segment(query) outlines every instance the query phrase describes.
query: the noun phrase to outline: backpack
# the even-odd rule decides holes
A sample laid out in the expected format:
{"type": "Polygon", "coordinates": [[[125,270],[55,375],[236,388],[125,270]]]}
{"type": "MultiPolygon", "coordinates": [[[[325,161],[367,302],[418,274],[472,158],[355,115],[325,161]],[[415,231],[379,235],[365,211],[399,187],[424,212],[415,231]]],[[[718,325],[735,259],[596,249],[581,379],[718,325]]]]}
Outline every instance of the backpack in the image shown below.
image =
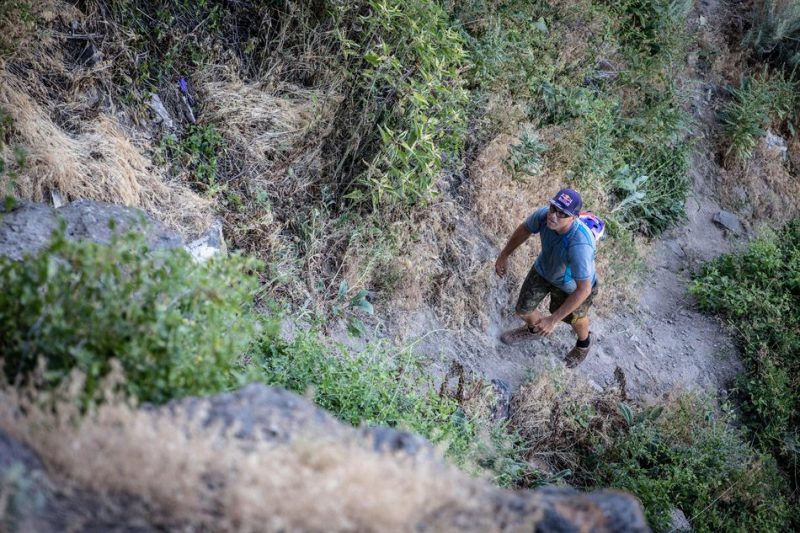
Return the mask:
{"type": "Polygon", "coordinates": [[[589,211],[583,211],[579,213],[578,221],[588,228],[594,239],[596,247],[605,237],[605,222],[600,217],[589,211]]]}

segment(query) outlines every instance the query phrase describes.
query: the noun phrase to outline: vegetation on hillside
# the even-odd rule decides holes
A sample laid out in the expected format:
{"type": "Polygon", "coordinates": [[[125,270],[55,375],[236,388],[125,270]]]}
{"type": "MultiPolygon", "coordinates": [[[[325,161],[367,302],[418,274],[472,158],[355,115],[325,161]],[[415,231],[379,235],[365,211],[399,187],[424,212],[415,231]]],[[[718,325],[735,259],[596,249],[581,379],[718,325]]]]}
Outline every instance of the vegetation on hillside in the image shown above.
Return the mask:
{"type": "Polygon", "coordinates": [[[9,333],[0,339],[0,358],[7,383],[50,390],[77,378],[70,386],[81,391],[75,398],[86,409],[103,402],[108,392],[100,385],[117,365],[124,378],[118,392],[132,401],[159,404],[190,395],[206,395],[230,390],[250,381],[281,386],[301,394],[311,393],[316,403],[350,424],[386,425],[417,432],[444,447],[452,461],[474,472],[486,470],[504,485],[515,482],[520,467],[514,457],[514,436],[491,424],[488,410],[462,405],[435,389],[431,376],[411,354],[381,343],[360,354],[350,354],[324,343],[316,330],[300,332],[290,341],[279,336],[280,310],[257,312],[253,305],[259,287],[252,271],[258,267],[257,262],[235,255],[198,264],[183,250],[149,251],[139,235],[118,236],[110,245],[68,241],[58,233],[50,245],[21,263],[0,256],[0,281],[7,289],[0,298],[0,328],[9,333]]]}
{"type": "Polygon", "coordinates": [[[555,370],[551,375],[537,376],[521,387],[515,396],[511,422],[526,442],[525,458],[545,471],[537,481],[557,473],[571,484],[584,488],[615,487],[631,491],[642,500],[650,525],[657,531],[669,531],[673,508],[682,509],[696,531],[785,531],[791,511],[789,499],[772,458],[755,450],[738,428],[729,404],[719,408],[714,400],[679,391],[663,402],[647,405],[638,405],[625,398],[624,383],[600,393],[576,376],[555,370]]]}
{"type": "MultiPolygon", "coordinates": [[[[0,5],[0,170],[4,194],[41,201],[57,189],[68,199],[87,197],[145,207],[178,228],[198,230],[214,208],[224,219],[232,247],[261,261],[237,255],[196,266],[182,251],[151,255],[136,238],[119,239],[110,246],[70,243],[59,237],[44,252],[20,264],[0,258],[0,328],[11,333],[0,340],[4,374],[11,383],[33,383],[47,390],[81,373],[80,408],[90,410],[104,399],[99,384],[117,360],[126,378],[120,390],[138,401],[161,403],[184,396],[228,390],[250,380],[277,385],[305,394],[346,422],[390,425],[419,432],[446,449],[450,459],[472,472],[485,471],[502,485],[529,486],[563,480],[584,488],[615,486],[638,494],[654,527],[666,530],[670,509],[680,507],[698,530],[786,530],[796,498],[786,495],[784,478],[797,487],[797,323],[798,225],[789,225],[778,241],[759,241],[743,256],[727,256],[707,267],[694,289],[702,305],[750,326],[738,329],[749,370],[740,383],[743,434],[733,413],[691,396],[676,397],[659,406],[636,406],[619,390],[599,395],[564,382],[563,376],[537,376],[522,389],[510,429],[492,424],[485,409],[442,395],[413,355],[382,344],[356,355],[328,346],[316,328],[287,340],[277,332],[282,306],[307,311],[312,323],[345,317],[354,335],[362,331],[367,289],[386,302],[398,287],[427,295],[450,316],[478,310],[445,305],[449,277],[458,265],[472,276],[481,266],[454,258],[450,240],[454,216],[447,206],[469,204],[477,210],[482,231],[495,240],[507,237],[512,218],[564,184],[575,185],[610,226],[607,253],[619,261],[609,285],[619,284],[635,262],[633,237],[656,235],[682,218],[691,145],[680,75],[687,51],[686,16],[692,3],[684,0],[455,1],[329,0],[310,2],[123,0],[70,4],[49,0],[38,3],[10,1],[0,5]],[[493,141],[507,146],[506,169],[483,183],[470,182],[476,159],[493,141]],[[152,95],[159,95],[175,124],[153,126],[152,95]],[[445,242],[432,260],[419,250],[433,240],[445,242]],[[508,190],[509,206],[493,193],[508,190]]],[[[770,67],[746,74],[721,111],[723,152],[732,162],[749,159],[768,128],[793,135],[797,110],[798,14],[792,2],[774,1],[754,9],[743,44],[770,67]]]]}
{"type": "MultiPolygon", "coordinates": [[[[737,388],[743,420],[755,445],[764,452],[773,454],[783,471],[787,485],[794,492],[793,503],[798,506],[797,492],[799,484],[797,472],[800,455],[800,380],[800,320],[796,312],[800,307],[800,220],[795,219],[784,227],[776,229],[774,235],[754,241],[741,253],[722,256],[706,265],[692,286],[692,291],[704,309],[722,314],[731,326],[744,359],[746,372],[739,377],[737,388]]],[[[796,512],[793,518],[795,527],[800,521],[796,512]]]]}

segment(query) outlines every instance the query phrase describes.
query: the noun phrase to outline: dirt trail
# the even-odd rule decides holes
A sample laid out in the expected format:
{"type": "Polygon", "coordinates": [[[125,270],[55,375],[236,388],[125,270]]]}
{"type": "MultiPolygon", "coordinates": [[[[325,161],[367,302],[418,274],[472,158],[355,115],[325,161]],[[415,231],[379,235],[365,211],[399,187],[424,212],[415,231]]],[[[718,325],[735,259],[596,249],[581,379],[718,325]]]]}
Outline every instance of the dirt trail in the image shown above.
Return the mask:
{"type": "MultiPolygon", "coordinates": [[[[690,60],[686,73],[696,125],[693,133],[698,145],[691,172],[692,192],[686,204],[687,220],[655,241],[646,253],[648,270],[641,281],[638,301],[612,315],[594,319],[591,328],[595,335],[592,354],[573,371],[586,375],[599,388],[613,383],[617,366],[625,373],[628,395],[642,399],[654,398],[676,387],[702,389],[712,393],[727,388],[741,367],[730,337],[718,321],[698,312],[687,290],[687,281],[701,263],[731,249],[732,237],[712,222],[712,216],[721,209],[712,196],[715,175],[721,171],[714,161],[709,137],[714,118],[712,102],[715,87],[705,81],[704,65],[690,60]]],[[[387,323],[387,333],[416,344],[417,351],[427,354],[443,369],[454,359],[488,378],[500,378],[516,388],[530,373],[563,364],[563,357],[575,343],[571,329],[561,325],[550,338],[536,340],[519,347],[507,347],[497,340],[501,331],[521,324],[512,314],[518,288],[496,277],[491,266],[499,250],[486,239],[476,235],[477,222],[467,213],[458,225],[459,246],[486,264],[484,275],[490,277],[490,291],[485,302],[489,309],[490,325],[486,330],[450,330],[445,328],[430,309],[424,308],[400,320],[387,323]]],[[[703,1],[690,18],[690,24],[697,26],[716,19],[718,6],[717,2],[703,1]]],[[[695,27],[698,37],[709,38],[708,33],[717,30],[709,27],[695,27]]],[[[528,253],[521,248],[517,253],[528,253]]]]}

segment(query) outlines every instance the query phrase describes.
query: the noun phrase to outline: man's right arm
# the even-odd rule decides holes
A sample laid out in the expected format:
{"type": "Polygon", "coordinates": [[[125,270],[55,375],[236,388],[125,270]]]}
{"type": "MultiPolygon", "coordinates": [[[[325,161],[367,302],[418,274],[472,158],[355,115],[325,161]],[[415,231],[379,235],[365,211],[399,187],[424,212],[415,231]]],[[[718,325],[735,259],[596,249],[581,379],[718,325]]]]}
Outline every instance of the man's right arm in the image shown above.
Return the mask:
{"type": "Polygon", "coordinates": [[[496,261],[495,268],[497,275],[501,277],[504,277],[507,271],[507,261],[509,256],[522,244],[528,239],[531,233],[525,221],[515,229],[506,245],[500,253],[496,261]]]}

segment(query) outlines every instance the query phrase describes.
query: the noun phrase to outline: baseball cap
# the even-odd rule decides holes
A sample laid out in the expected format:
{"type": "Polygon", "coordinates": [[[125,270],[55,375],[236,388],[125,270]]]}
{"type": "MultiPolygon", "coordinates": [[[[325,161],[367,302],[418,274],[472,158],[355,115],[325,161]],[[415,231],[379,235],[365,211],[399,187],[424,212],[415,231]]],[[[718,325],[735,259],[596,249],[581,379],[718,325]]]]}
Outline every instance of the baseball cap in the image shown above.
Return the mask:
{"type": "Polygon", "coordinates": [[[572,216],[578,217],[582,206],[582,200],[580,195],[576,190],[565,188],[559,191],[550,201],[550,203],[562,211],[572,216]]]}

